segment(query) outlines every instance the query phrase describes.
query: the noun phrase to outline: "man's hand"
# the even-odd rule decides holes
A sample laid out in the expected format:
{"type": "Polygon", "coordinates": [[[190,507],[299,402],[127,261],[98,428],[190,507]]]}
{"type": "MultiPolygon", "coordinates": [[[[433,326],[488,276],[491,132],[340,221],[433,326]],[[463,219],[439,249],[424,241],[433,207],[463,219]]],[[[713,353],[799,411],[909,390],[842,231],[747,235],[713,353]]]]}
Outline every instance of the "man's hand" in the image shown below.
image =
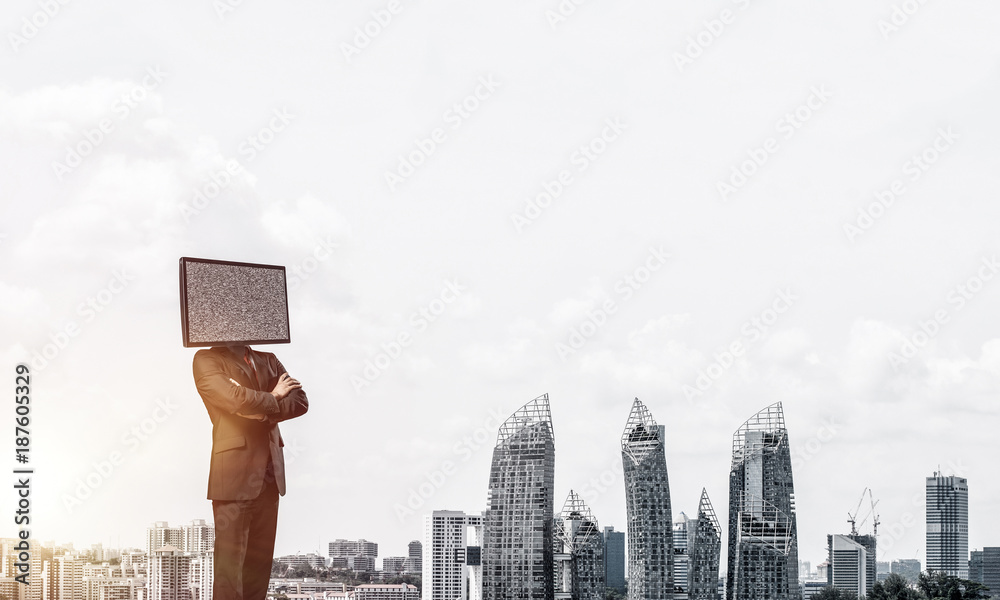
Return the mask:
{"type": "Polygon", "coordinates": [[[302,387],[299,381],[289,376],[286,372],[281,375],[277,383],[271,393],[273,395],[279,400],[284,398],[293,391],[302,387]]]}

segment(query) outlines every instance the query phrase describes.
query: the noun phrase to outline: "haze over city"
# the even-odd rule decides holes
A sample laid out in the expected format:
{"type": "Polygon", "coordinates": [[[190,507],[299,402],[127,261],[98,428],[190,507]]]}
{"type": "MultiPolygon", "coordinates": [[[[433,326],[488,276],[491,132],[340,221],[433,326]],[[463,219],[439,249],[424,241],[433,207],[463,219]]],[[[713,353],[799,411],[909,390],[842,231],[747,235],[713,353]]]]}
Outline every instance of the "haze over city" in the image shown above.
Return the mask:
{"type": "MultiPolygon", "coordinates": [[[[32,535],[39,539],[140,548],[149,523],[213,518],[206,494],[212,427],[191,377],[193,350],[181,347],[177,263],[181,255],[286,266],[292,343],[268,346],[309,393],[309,413],[282,425],[289,492],[281,500],[276,553],[312,552],[336,538],[374,540],[391,556],[422,535],[422,515],[436,509],[485,510],[490,459],[500,423],[530,399],[549,393],[554,433],[556,503],[575,489],[602,525],[626,528],[620,437],[637,396],[663,427],[673,512],[693,514],[706,487],[725,526],[733,434],[747,418],[771,403],[782,401],[792,457],[800,558],[817,564],[826,558],[826,534],[843,533],[865,487],[872,489],[881,519],[878,559],[924,558],[924,480],[937,470],[969,479],[969,549],[1000,544],[1000,483],[994,476],[1000,363],[997,203],[997,6],[980,1],[954,6],[929,3],[893,22],[895,2],[848,0],[833,7],[747,1],[677,6],[652,2],[476,6],[455,2],[405,4],[384,23],[385,2],[347,6],[183,3],[136,8],[120,0],[60,5],[31,36],[24,29],[42,5],[20,0],[9,5],[0,30],[20,36],[0,56],[0,157],[7,166],[0,175],[1,354],[11,379],[17,363],[32,365],[32,535]]],[[[0,513],[11,514],[17,497],[0,493],[0,513]]]]}

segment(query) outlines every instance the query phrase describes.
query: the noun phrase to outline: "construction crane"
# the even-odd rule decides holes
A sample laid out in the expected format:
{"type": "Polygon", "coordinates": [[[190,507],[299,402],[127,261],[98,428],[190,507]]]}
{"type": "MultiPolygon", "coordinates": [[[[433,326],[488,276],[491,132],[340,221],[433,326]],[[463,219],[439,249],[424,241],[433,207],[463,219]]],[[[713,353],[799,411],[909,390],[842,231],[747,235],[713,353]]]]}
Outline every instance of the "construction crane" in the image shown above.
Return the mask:
{"type": "Polygon", "coordinates": [[[869,488],[866,487],[863,491],[861,496],[853,513],[849,512],[848,515],[848,521],[851,526],[851,536],[857,536],[856,522],[856,518],[861,506],[865,496],[865,494],[869,492],[869,488]]]}
{"type": "Polygon", "coordinates": [[[866,487],[862,493],[861,497],[853,513],[848,512],[848,521],[851,526],[851,535],[854,536],[858,535],[857,527],[863,525],[871,517],[873,517],[873,537],[877,537],[877,530],[880,523],[878,514],[874,511],[879,501],[874,500],[872,492],[870,488],[866,487]],[[859,526],[857,522],[857,517],[859,513],[866,494],[870,502],[870,510],[861,521],[859,526]]]}

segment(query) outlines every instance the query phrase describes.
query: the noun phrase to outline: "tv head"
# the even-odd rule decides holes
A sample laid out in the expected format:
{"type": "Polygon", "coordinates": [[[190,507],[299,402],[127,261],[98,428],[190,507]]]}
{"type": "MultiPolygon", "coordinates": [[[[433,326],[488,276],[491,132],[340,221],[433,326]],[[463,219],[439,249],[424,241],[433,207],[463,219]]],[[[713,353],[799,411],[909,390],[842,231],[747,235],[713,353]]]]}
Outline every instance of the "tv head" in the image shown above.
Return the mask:
{"type": "Polygon", "coordinates": [[[285,268],[281,266],[182,257],[179,262],[180,286],[180,302],[183,343],[184,347],[218,346],[237,343],[246,345],[290,343],[290,336],[285,268]]]}

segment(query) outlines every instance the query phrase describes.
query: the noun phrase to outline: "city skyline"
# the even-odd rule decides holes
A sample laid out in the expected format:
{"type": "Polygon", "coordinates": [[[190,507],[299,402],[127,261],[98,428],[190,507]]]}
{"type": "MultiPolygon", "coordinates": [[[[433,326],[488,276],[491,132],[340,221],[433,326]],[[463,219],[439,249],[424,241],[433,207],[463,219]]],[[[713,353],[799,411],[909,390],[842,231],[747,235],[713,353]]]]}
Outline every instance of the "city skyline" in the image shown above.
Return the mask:
{"type": "MultiPolygon", "coordinates": [[[[865,486],[878,494],[880,559],[926,557],[924,479],[936,470],[969,480],[969,548],[993,547],[1000,536],[1000,481],[992,475],[1000,375],[1000,268],[997,115],[1000,5],[979,1],[952,6],[884,0],[779,5],[765,2],[476,4],[348,3],[174,2],[145,7],[119,0],[77,4],[46,0],[12,0],[0,21],[8,50],[0,54],[0,207],[0,364],[31,366],[32,536],[140,548],[149,522],[207,518],[212,426],[192,381],[192,349],[182,347],[177,261],[181,256],[285,266],[291,343],[270,347],[310,396],[309,414],[282,425],[288,494],[282,498],[275,546],[282,555],[321,550],[333,538],[366,538],[395,549],[421,536],[423,515],[437,509],[482,511],[497,428],[523,401],[549,393],[558,440],[555,500],[575,490],[604,527],[627,528],[619,433],[635,396],[664,424],[673,516],[694,514],[703,487],[726,523],[732,431],[762,406],[782,402],[792,452],[800,558],[822,563],[828,534],[848,532],[847,514],[865,486]]],[[[0,493],[0,514],[11,515],[18,497],[0,493]]]]}

